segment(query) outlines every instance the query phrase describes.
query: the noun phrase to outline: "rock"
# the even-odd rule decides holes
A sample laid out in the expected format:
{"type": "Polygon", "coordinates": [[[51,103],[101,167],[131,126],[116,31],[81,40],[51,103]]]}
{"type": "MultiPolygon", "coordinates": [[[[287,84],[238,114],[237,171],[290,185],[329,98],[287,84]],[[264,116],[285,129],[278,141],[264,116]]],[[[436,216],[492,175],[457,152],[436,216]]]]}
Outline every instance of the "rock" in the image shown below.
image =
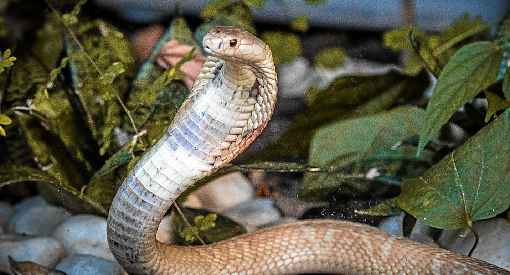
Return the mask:
{"type": "Polygon", "coordinates": [[[26,209],[35,207],[39,207],[48,205],[48,204],[44,198],[40,196],[35,196],[23,200],[15,205],[14,204],[14,209],[15,211],[19,211],[23,209],[26,209]]]}
{"type": "Polygon", "coordinates": [[[3,228],[7,226],[9,218],[11,217],[14,212],[14,211],[13,207],[9,204],[5,202],[0,202],[0,230],[3,228]]]}
{"type": "Polygon", "coordinates": [[[403,236],[403,223],[405,215],[405,213],[401,213],[400,215],[392,216],[385,218],[379,223],[378,228],[393,236],[403,236]]]}
{"type": "Polygon", "coordinates": [[[110,275],[125,274],[122,268],[117,262],[110,261],[90,255],[74,254],[63,259],[56,267],[56,269],[64,272],[68,275],[110,275]]]}
{"type": "Polygon", "coordinates": [[[434,246],[438,246],[437,245],[432,236],[437,232],[437,229],[435,229],[427,225],[421,221],[417,220],[409,236],[409,238],[418,242],[434,246]]]}
{"type": "Polygon", "coordinates": [[[288,63],[280,64],[278,68],[278,74],[279,82],[278,80],[279,94],[280,96],[288,98],[300,98],[304,97],[305,92],[308,88],[314,84],[315,73],[307,59],[303,57],[296,57],[292,62],[288,63]]]}
{"type": "Polygon", "coordinates": [[[173,243],[173,234],[174,236],[173,230],[174,216],[172,215],[166,215],[162,220],[159,226],[156,234],[156,238],[159,242],[166,243],[173,243]]]}
{"type": "Polygon", "coordinates": [[[281,218],[282,216],[280,212],[274,205],[273,201],[269,199],[256,199],[240,204],[227,210],[222,213],[227,217],[244,226],[248,232],[252,232],[258,228],[268,225],[277,223],[281,218]]]}
{"type": "MultiPolygon", "coordinates": [[[[225,209],[230,208],[241,203],[248,201],[254,197],[254,188],[246,177],[238,171],[233,173],[230,173],[217,178],[193,193],[194,196],[198,197],[202,208],[209,210],[213,212],[222,213],[225,209]]],[[[184,206],[192,208],[197,205],[191,205],[185,201],[184,206]]]]}
{"type": "Polygon", "coordinates": [[[56,239],[49,237],[23,238],[21,235],[16,238],[11,238],[11,240],[6,240],[0,241],[0,271],[4,272],[8,272],[9,268],[9,262],[8,258],[9,256],[16,261],[29,261],[47,267],[51,268],[55,266],[59,260],[63,257],[65,253],[63,245],[56,239]]]}
{"type": "Polygon", "coordinates": [[[107,241],[107,224],[104,218],[92,215],[76,215],[67,219],[58,226],[53,232],[52,236],[63,243],[65,249],[68,254],[82,254],[91,255],[113,261],[114,257],[109,249],[107,241]]]}
{"type": "Polygon", "coordinates": [[[50,235],[54,228],[61,222],[71,215],[63,208],[54,206],[49,204],[41,197],[35,197],[24,200],[15,206],[15,212],[9,220],[8,227],[8,231],[19,234],[23,234],[35,236],[46,236],[50,235]]]}
{"type": "MultiPolygon", "coordinates": [[[[510,270],[510,224],[507,220],[499,218],[475,222],[473,227],[479,235],[479,241],[477,246],[471,256],[488,262],[503,268],[510,270]]],[[[475,242],[474,235],[470,232],[465,233],[464,230],[444,230],[438,241],[440,245],[445,248],[462,254],[467,255],[475,242]]]]}

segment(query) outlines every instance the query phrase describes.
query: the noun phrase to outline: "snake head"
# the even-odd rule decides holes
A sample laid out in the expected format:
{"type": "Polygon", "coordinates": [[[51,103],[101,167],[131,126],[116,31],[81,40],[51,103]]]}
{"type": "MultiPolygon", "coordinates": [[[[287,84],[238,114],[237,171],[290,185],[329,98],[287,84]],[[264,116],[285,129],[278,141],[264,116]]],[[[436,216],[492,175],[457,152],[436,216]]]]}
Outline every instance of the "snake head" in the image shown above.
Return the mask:
{"type": "Polygon", "coordinates": [[[236,27],[224,26],[218,26],[211,29],[203,38],[203,47],[206,53],[224,60],[230,60],[243,63],[255,63],[263,61],[267,58],[268,46],[261,40],[252,34],[246,31],[236,27]]]}

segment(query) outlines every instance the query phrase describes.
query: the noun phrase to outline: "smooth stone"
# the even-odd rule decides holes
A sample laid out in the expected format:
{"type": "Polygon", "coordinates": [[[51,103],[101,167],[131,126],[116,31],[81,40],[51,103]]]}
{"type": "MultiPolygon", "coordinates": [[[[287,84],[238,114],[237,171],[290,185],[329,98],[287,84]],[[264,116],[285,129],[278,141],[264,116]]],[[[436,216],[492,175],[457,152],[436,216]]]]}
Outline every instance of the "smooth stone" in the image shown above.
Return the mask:
{"type": "Polygon", "coordinates": [[[421,221],[417,220],[409,236],[410,239],[418,242],[434,246],[437,246],[437,244],[434,240],[432,236],[437,232],[437,229],[435,229],[427,225],[421,221]]]}
{"type": "Polygon", "coordinates": [[[315,72],[310,65],[310,62],[305,58],[300,56],[295,58],[292,62],[280,64],[278,67],[278,84],[279,96],[286,98],[302,98],[308,88],[314,84],[315,72]]]}
{"type": "Polygon", "coordinates": [[[405,215],[405,213],[401,213],[401,214],[385,218],[379,223],[378,228],[393,236],[403,236],[403,223],[405,215]]]}
{"type": "Polygon", "coordinates": [[[114,259],[113,255],[109,249],[107,241],[107,223],[105,218],[92,215],[83,214],[70,217],[60,224],[53,232],[52,236],[63,243],[65,249],[68,254],[82,254],[91,255],[113,261],[114,259]]]}
{"type": "MultiPolygon", "coordinates": [[[[492,219],[476,222],[473,225],[474,230],[476,230],[479,236],[479,241],[477,246],[471,256],[475,258],[483,260],[503,268],[510,270],[510,224],[507,220],[500,218],[496,218],[492,219]]],[[[474,235],[470,232],[465,233],[465,230],[444,230],[441,235],[438,241],[440,245],[445,248],[461,254],[467,255],[475,242],[474,235]]]]}
{"type": "Polygon", "coordinates": [[[14,208],[8,203],[4,202],[0,202],[0,229],[7,226],[9,218],[11,217],[14,212],[14,208]]]}
{"type": "Polygon", "coordinates": [[[46,236],[50,235],[54,228],[70,215],[64,208],[59,207],[48,204],[42,197],[34,197],[24,200],[15,206],[15,212],[9,220],[8,227],[8,231],[19,234],[23,234],[35,236],[46,236]]]}
{"type": "Polygon", "coordinates": [[[156,234],[156,238],[159,242],[168,244],[173,243],[174,237],[173,239],[174,234],[173,232],[174,226],[173,228],[174,220],[174,215],[171,214],[164,217],[161,221],[156,234]]]}
{"type": "Polygon", "coordinates": [[[275,206],[273,201],[269,199],[256,199],[240,204],[227,210],[222,213],[227,217],[244,226],[248,232],[254,231],[258,228],[269,225],[277,223],[282,217],[281,213],[275,206]]]}
{"type": "MultiPolygon", "coordinates": [[[[192,194],[199,199],[201,207],[202,208],[209,210],[213,212],[221,213],[226,209],[250,200],[255,196],[255,191],[249,180],[240,172],[234,172],[222,176],[215,179],[204,186],[203,186],[192,194]]],[[[193,207],[196,205],[191,205],[185,201],[184,206],[189,207],[193,207]]]]}
{"type": "Polygon", "coordinates": [[[51,268],[55,266],[60,259],[65,255],[65,251],[63,245],[56,239],[49,237],[38,237],[26,239],[19,235],[19,241],[14,238],[11,240],[0,241],[0,271],[5,272],[9,272],[9,265],[8,256],[9,256],[16,261],[28,261],[36,263],[43,266],[51,268]]]}
{"type": "Polygon", "coordinates": [[[101,258],[90,255],[77,254],[73,254],[63,259],[56,267],[56,269],[64,272],[68,275],[113,275],[124,274],[122,267],[116,262],[111,261],[101,258]]]}

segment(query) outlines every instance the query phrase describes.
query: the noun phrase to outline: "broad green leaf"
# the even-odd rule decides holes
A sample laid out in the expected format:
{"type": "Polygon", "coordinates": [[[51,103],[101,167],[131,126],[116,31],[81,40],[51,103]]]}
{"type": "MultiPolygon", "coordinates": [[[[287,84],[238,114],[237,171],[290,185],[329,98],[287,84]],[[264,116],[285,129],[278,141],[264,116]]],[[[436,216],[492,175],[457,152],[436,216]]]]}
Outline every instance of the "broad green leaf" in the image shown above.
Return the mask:
{"type": "Polygon", "coordinates": [[[257,160],[275,160],[304,159],[308,158],[310,141],[314,133],[321,127],[334,121],[374,114],[389,109],[398,100],[404,100],[418,96],[424,91],[428,81],[425,76],[411,78],[394,73],[380,76],[354,76],[342,77],[336,80],[323,90],[314,89],[307,92],[308,107],[297,115],[288,130],[275,142],[266,147],[262,152],[254,156],[257,160]]]}
{"type": "Polygon", "coordinates": [[[276,31],[272,31],[268,32],[264,32],[262,35],[262,38],[270,47],[272,51],[275,64],[288,63],[298,56],[302,54],[302,47],[301,42],[298,36],[292,33],[288,33],[276,31]]]}
{"type": "Polygon", "coordinates": [[[1,126],[0,127],[0,136],[6,137],[4,136],[6,136],[6,132],[4,128],[1,126]]]}
{"type": "Polygon", "coordinates": [[[390,111],[365,117],[337,121],[319,129],[313,137],[311,141],[309,163],[314,166],[326,166],[333,162],[337,165],[343,165],[338,160],[346,158],[351,162],[364,158],[370,158],[370,155],[378,155],[385,151],[397,150],[399,142],[414,135],[417,135],[422,123],[424,115],[424,110],[413,107],[400,107],[390,111]]]}
{"type": "Polygon", "coordinates": [[[426,171],[423,176],[403,181],[402,192],[397,199],[398,205],[404,210],[430,226],[445,229],[452,229],[470,227],[473,221],[491,218],[508,209],[510,205],[510,190],[509,186],[510,170],[510,144],[507,138],[510,128],[510,111],[508,110],[481,130],[455,151],[449,154],[437,164],[426,171]]]}
{"type": "Polygon", "coordinates": [[[490,121],[490,120],[497,112],[505,109],[510,108],[510,101],[506,100],[491,92],[485,92],[486,97],[488,102],[488,109],[486,113],[485,120],[486,123],[490,121]]]}
{"type": "Polygon", "coordinates": [[[425,125],[420,132],[420,138],[418,154],[421,152],[430,139],[436,135],[440,129],[458,109],[484,89],[496,81],[502,51],[495,43],[487,42],[476,42],[465,46],[458,50],[445,67],[440,76],[426,111],[425,125]]]}
{"type": "Polygon", "coordinates": [[[314,61],[315,61],[316,66],[327,68],[335,68],[342,65],[344,62],[347,56],[346,52],[341,48],[336,47],[334,48],[327,48],[320,51],[316,56],[314,61]]]}
{"type": "Polygon", "coordinates": [[[305,15],[301,15],[303,16],[299,16],[293,19],[290,24],[291,28],[296,31],[304,32],[308,31],[309,27],[309,17],[305,15]]]}

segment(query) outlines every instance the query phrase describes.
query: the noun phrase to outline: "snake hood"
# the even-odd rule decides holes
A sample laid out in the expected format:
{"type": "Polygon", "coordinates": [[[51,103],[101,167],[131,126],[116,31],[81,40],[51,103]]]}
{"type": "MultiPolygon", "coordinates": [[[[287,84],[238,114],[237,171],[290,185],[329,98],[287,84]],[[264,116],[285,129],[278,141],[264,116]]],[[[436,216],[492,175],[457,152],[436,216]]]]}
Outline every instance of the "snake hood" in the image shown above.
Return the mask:
{"type": "Polygon", "coordinates": [[[211,29],[203,38],[203,48],[207,54],[220,58],[226,61],[233,61],[246,64],[249,63],[258,63],[267,60],[267,53],[270,52],[267,44],[252,34],[244,30],[234,27],[218,26],[211,29]]]}

